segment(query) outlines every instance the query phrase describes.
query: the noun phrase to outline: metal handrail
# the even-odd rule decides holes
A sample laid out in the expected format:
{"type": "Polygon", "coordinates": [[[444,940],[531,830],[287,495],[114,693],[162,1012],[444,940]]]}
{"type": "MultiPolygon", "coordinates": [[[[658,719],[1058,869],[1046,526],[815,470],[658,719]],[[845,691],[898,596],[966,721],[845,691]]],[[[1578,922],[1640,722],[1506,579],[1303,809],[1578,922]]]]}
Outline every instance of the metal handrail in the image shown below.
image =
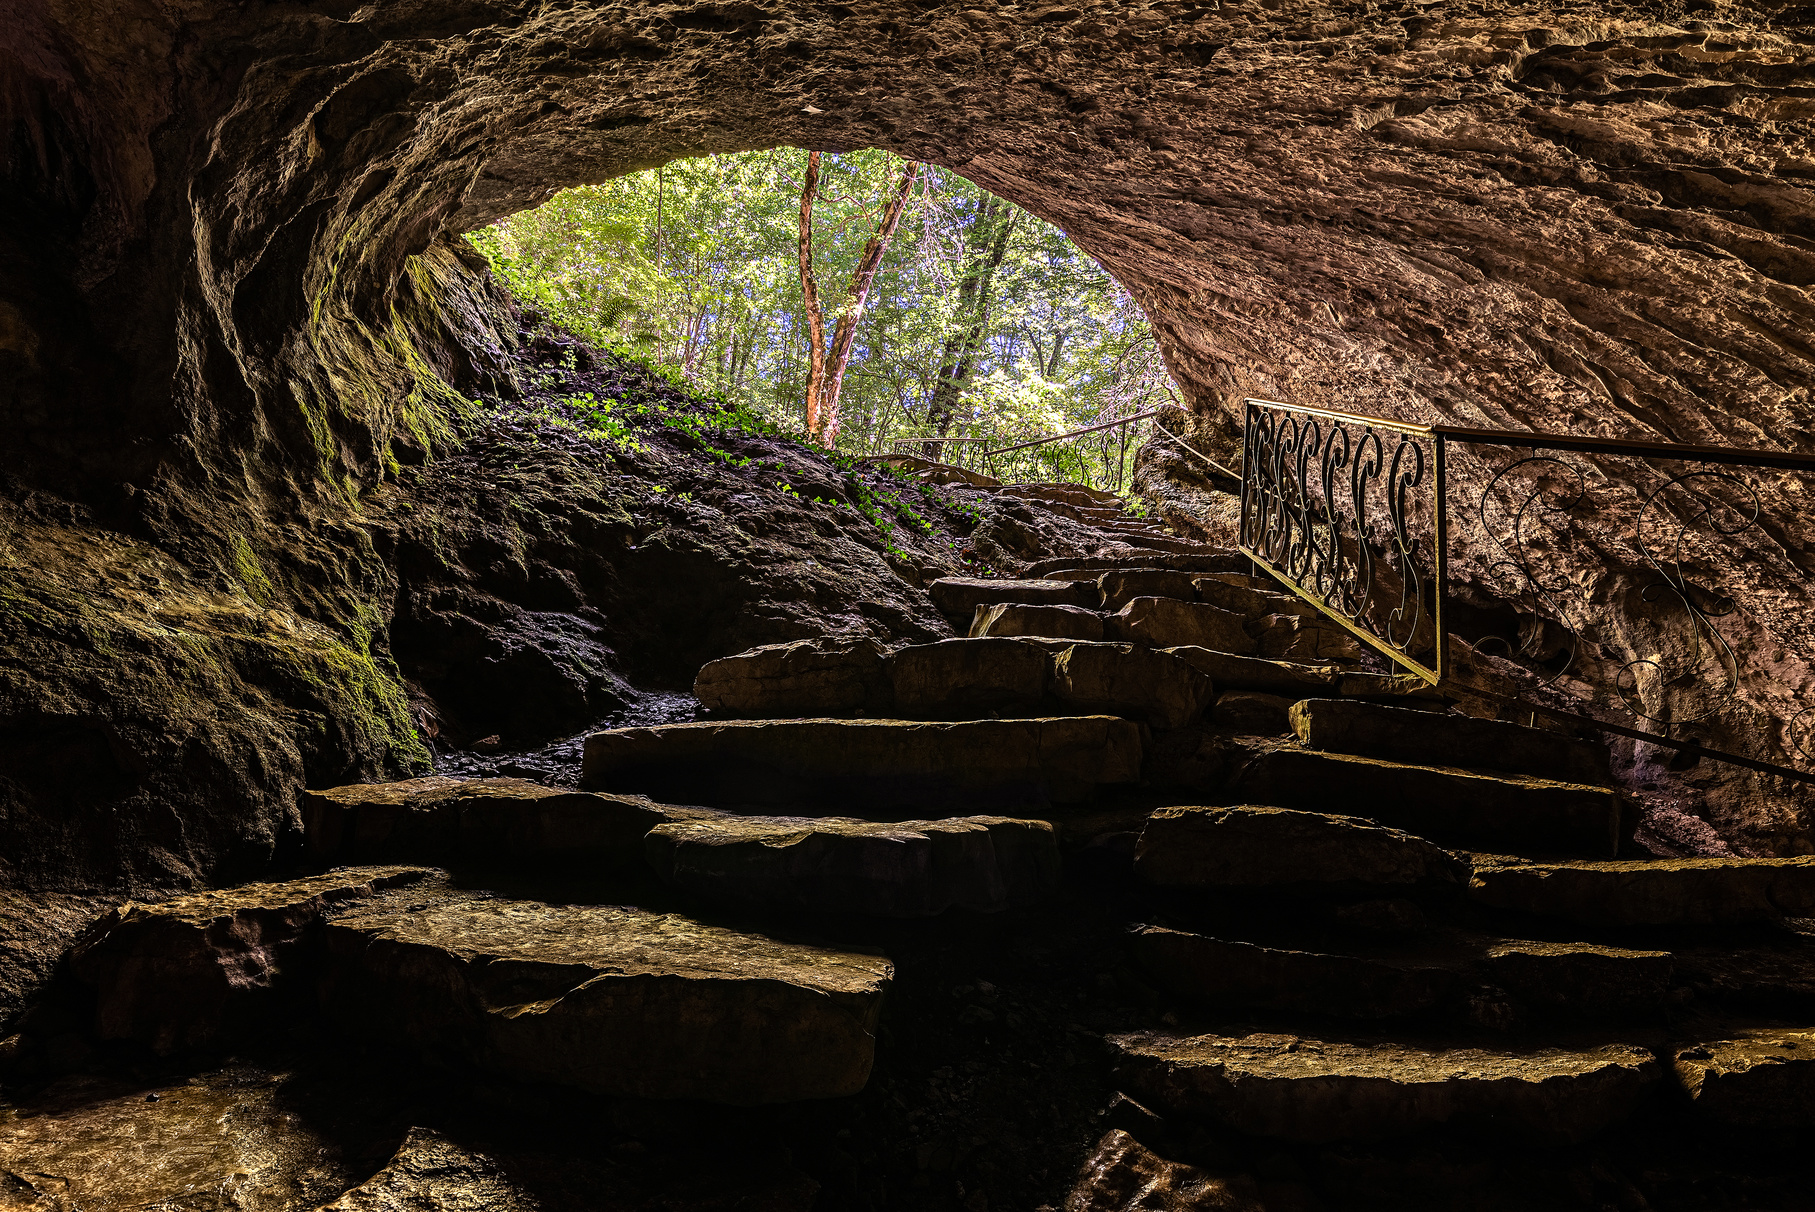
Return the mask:
{"type": "Polygon", "coordinates": [[[1016,445],[982,452],[986,458],[1008,453],[1105,430],[1157,415],[1169,408],[1160,408],[1116,419],[1103,423],[1057,435],[1036,439],[1016,445]]]}
{"type": "MultiPolygon", "coordinates": [[[[1571,664],[1581,639],[1569,625],[1557,585],[1533,568],[1526,526],[1567,514],[1588,494],[1578,465],[1539,452],[1584,453],[1711,465],[1815,472],[1815,454],[1413,423],[1249,397],[1246,406],[1239,546],[1255,563],[1329,618],[1390,659],[1436,686],[1450,681],[1445,610],[1451,554],[1447,447],[1452,443],[1532,450],[1496,472],[1476,502],[1486,534],[1499,550],[1488,566],[1493,575],[1514,578],[1540,618],[1552,614],[1572,637],[1571,664]],[[1516,487],[1509,474],[1522,467],[1574,475],[1576,489],[1561,506],[1543,501],[1544,487],[1516,487]],[[1516,510],[1508,510],[1508,537],[1500,537],[1488,520],[1489,501],[1500,485],[1525,493],[1516,510]],[[1388,611],[1375,593],[1383,571],[1397,581],[1398,604],[1388,611]],[[1429,532],[1410,515],[1428,487],[1429,532]]],[[[1711,595],[1682,568],[1682,545],[1689,523],[1678,517],[1675,543],[1662,557],[1646,543],[1645,516],[1672,488],[1710,479],[1751,495],[1751,517],[1723,537],[1758,524],[1759,496],[1742,479],[1711,468],[1667,476],[1646,493],[1636,515],[1635,542],[1692,627],[1698,673],[1710,654],[1721,665],[1729,693],[1738,687],[1738,658],[1712,620],[1730,612],[1732,598],[1711,595]]],[[[1815,774],[1496,693],[1487,696],[1533,711],[1802,782],[1815,782],[1815,774]]],[[[1662,677],[1675,671],[1652,658],[1633,658],[1614,679],[1621,700],[1637,719],[1671,728],[1709,717],[1717,707],[1687,718],[1643,700],[1640,674],[1662,677]]],[[[1786,722],[1791,746],[1813,761],[1815,757],[1797,738],[1797,724],[1814,706],[1786,722]]],[[[1542,684],[1549,687],[1563,675],[1560,670],[1542,684]]],[[[1700,517],[1712,516],[1705,499],[1700,517]]]]}

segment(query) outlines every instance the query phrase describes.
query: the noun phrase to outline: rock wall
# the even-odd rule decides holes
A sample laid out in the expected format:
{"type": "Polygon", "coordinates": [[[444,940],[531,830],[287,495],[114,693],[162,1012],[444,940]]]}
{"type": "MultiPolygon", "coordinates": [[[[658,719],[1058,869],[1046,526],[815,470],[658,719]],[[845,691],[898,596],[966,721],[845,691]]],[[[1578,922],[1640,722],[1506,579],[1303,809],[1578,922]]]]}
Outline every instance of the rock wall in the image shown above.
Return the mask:
{"type": "MultiPolygon", "coordinates": [[[[396,4],[7,0],[0,4],[0,521],[8,553],[0,602],[0,854],[39,853],[53,867],[83,847],[148,856],[139,866],[174,877],[268,856],[289,786],[321,769],[342,781],[417,761],[388,652],[389,572],[365,529],[387,476],[446,449],[513,336],[487,317],[484,285],[444,236],[538,202],[557,189],[697,153],[789,144],[835,149],[871,144],[945,164],[1065,228],[1137,293],[1195,410],[1212,414],[1253,393],[1410,419],[1771,446],[1807,445],[1815,418],[1807,328],[1815,276],[1808,9],[1765,5],[1137,3],[970,7],[917,0],[549,5],[522,0],[415,0],[396,4]]],[[[1738,733],[1770,729],[1815,686],[1810,524],[1788,477],[1762,477],[1768,519],[1708,553],[1748,620],[1738,733]]],[[[1722,830],[1770,850],[1805,844],[1812,824],[1790,785],[1722,783],[1706,806],[1722,830]]],[[[1610,522],[1590,538],[1632,596],[1631,562],[1610,522]]],[[[1611,468],[1605,493],[1630,498],[1640,483],[1611,468]]]]}

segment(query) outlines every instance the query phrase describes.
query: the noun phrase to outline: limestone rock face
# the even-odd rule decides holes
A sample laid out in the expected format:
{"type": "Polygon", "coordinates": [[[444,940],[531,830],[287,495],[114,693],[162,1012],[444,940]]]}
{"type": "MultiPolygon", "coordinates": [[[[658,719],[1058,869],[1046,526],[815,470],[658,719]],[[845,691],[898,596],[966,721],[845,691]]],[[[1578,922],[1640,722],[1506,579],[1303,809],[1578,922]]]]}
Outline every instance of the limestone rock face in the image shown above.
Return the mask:
{"type": "Polygon", "coordinates": [[[136,1040],[162,1053],[221,1044],[255,1025],[258,1013],[267,1009],[306,941],[331,907],[368,898],[383,890],[422,879],[424,870],[392,867],[350,869],[294,881],[191,894],[151,905],[129,902],[103,917],[70,954],[71,975],[95,992],[95,1034],[103,1040],[136,1040]]]}
{"type": "Polygon", "coordinates": [[[1033,606],[1004,603],[979,607],[969,629],[970,636],[1031,636],[1101,642],[1104,637],[1104,624],[1101,614],[1080,607],[1052,605],[1033,606]]]}
{"type": "Polygon", "coordinates": [[[1156,729],[1178,729],[1197,721],[1215,693],[1212,681],[1187,661],[1167,652],[1136,645],[1098,645],[1078,644],[1060,650],[1053,656],[1049,693],[1069,709],[1084,712],[1100,712],[1147,720],[1156,729]]]}
{"type": "Polygon", "coordinates": [[[714,815],[708,810],[654,803],[646,798],[573,791],[511,778],[469,779],[435,776],[389,784],[366,784],[302,793],[305,833],[312,853],[321,858],[343,861],[405,861],[474,868],[514,867],[537,870],[607,870],[641,862],[643,837],[659,823],[714,815]]]}
{"type": "Polygon", "coordinates": [[[981,816],[881,823],[842,818],[805,819],[725,816],[715,820],[663,825],[651,831],[645,844],[650,863],[665,880],[685,889],[728,900],[829,912],[904,917],[934,916],[954,907],[986,913],[1031,906],[1049,894],[1059,878],[1059,853],[1050,823],[981,816]]]}
{"type": "Polygon", "coordinates": [[[1103,573],[1098,579],[1104,610],[1117,613],[1136,598],[1145,596],[1166,597],[1188,602],[1197,600],[1194,574],[1184,571],[1154,568],[1115,570],[1103,573]]]}
{"type": "Polygon", "coordinates": [[[937,579],[928,586],[927,592],[943,615],[960,631],[969,630],[978,607],[1006,603],[1036,605],[1057,605],[1093,608],[1100,603],[1094,587],[1087,582],[1039,579],[988,579],[951,577],[937,579]]]}
{"type": "Polygon", "coordinates": [[[1483,905],[1568,918],[1597,925],[1698,924],[1760,922],[1815,913],[1815,857],[1784,859],[1721,858],[1478,866],[1470,883],[1470,897],[1483,905]]]}
{"type": "Polygon", "coordinates": [[[1245,630],[1240,616],[1217,606],[1172,598],[1150,596],[1133,598],[1109,618],[1109,630],[1115,639],[1157,648],[1192,646],[1238,655],[1254,655],[1257,646],[1245,630]]]}
{"type": "Polygon", "coordinates": [[[1290,724],[1301,742],[1310,748],[1368,756],[1419,765],[1442,765],[1532,774],[1578,783],[1610,784],[1606,746],[1513,723],[1342,699],[1306,699],[1293,706],[1290,724]]]}
{"type": "Polygon", "coordinates": [[[1168,807],[1155,810],[1143,830],[1136,854],[1136,871],[1148,882],[1166,886],[1238,888],[1311,884],[1405,885],[1456,880],[1460,864],[1448,852],[1421,838],[1361,818],[1268,807],[1168,807]]]}
{"type": "Polygon", "coordinates": [[[1104,716],[927,723],[890,720],[814,720],[687,724],[606,731],[587,738],[583,780],[588,787],[642,793],[718,807],[777,806],[829,815],[873,815],[903,811],[942,816],[969,808],[1035,808],[1085,799],[1097,786],[1132,783],[1139,778],[1142,747],[1139,724],[1104,716]]]}
{"type": "Polygon", "coordinates": [[[484,1155],[462,1147],[433,1130],[413,1128],[387,1165],[370,1179],[322,1207],[318,1212],[538,1212],[542,1205],[503,1176],[496,1162],[484,1155]]]}
{"type": "Polygon", "coordinates": [[[1675,1076],[1701,1113],[1723,1122],[1749,1127],[1800,1128],[1815,1126],[1815,1031],[1757,1028],[1734,1038],[1700,1043],[1675,1050],[1672,1062],[1675,1076]]]}
{"type": "Polygon", "coordinates": [[[886,709],[890,697],[883,665],[885,653],[881,646],[867,637],[830,637],[764,646],[705,664],[694,681],[694,692],[703,707],[716,714],[739,718],[835,715],[867,709],[886,709]]]}
{"type": "Polygon", "coordinates": [[[1256,1184],[1244,1174],[1223,1179],[1191,1165],[1169,1161],[1150,1152],[1126,1132],[1118,1129],[1105,1135],[1085,1162],[1080,1177],[1066,1199],[1063,1212],[1266,1212],[1256,1184]]]}
{"type": "Polygon", "coordinates": [[[873,1061],[875,1024],[893,968],[879,953],[787,943],[640,909],[527,902],[451,895],[420,908],[399,901],[339,915],[327,927],[322,996],[323,1011],[349,1033],[467,1062],[518,1078],[574,1086],[612,1096],[713,1101],[745,1105],[853,1095],[864,1086],[873,1061]]]}
{"type": "Polygon", "coordinates": [[[1158,1109],[1204,1117],[1246,1133],[1307,1141],[1381,1139],[1449,1123],[1555,1141],[1580,1141],[1626,1118],[1659,1079],[1659,1066],[1648,1048],[1618,1044],[1573,1051],[1557,1049],[1526,1053],[1466,1049],[1428,1051],[1397,1044],[1365,1045],[1267,1034],[1236,1038],[1145,1033],[1111,1038],[1120,1055],[1118,1075],[1125,1088],[1158,1109]]]}

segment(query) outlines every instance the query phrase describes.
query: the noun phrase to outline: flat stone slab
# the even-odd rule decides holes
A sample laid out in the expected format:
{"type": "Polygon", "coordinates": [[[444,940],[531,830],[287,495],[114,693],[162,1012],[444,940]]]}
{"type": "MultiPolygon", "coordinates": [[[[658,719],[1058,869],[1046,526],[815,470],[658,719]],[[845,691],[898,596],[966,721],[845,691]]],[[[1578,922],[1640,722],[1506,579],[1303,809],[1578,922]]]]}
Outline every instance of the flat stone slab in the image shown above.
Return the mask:
{"type": "Polygon", "coordinates": [[[1218,696],[1211,715],[1211,723],[1220,728],[1226,728],[1246,735],[1281,736],[1291,732],[1290,714],[1293,704],[1292,700],[1284,696],[1252,691],[1228,691],[1218,696]]]}
{"type": "Polygon", "coordinates": [[[331,907],[374,897],[387,889],[417,882],[430,873],[420,868],[372,867],[351,869],[280,883],[262,883],[180,896],[154,904],[127,902],[99,919],[67,957],[70,975],[95,993],[95,1035],[104,1040],[135,1040],[162,1054],[218,1045],[254,1030],[294,968],[302,967],[304,944],[331,907]]]}
{"type": "Polygon", "coordinates": [[[1210,603],[1239,614],[1246,620],[1251,621],[1278,614],[1314,617],[1318,613],[1316,607],[1284,589],[1279,583],[1270,579],[1226,573],[1193,577],[1197,600],[1210,603]]]}
{"type": "Polygon", "coordinates": [[[1453,855],[1422,838],[1360,818],[1261,806],[1207,807],[1179,806],[1156,809],[1145,826],[1136,850],[1135,870],[1146,882],[1173,887],[1248,888],[1310,884],[1403,885],[1459,881],[1463,866],[1453,855]]]}
{"type": "Polygon", "coordinates": [[[1635,950],[1585,943],[1489,939],[1449,932],[1400,946],[1322,950],[1284,948],[1147,926],[1132,935],[1133,953],[1150,978],[1177,995],[1209,1006],[1378,1019],[1442,1013],[1458,1018],[1483,1018],[1497,1026],[1514,1026],[1530,1018],[1606,1019],[1656,1016],[1661,1011],[1673,971],[1669,952],[1635,950]]]}
{"type": "Polygon", "coordinates": [[[1815,915],[1815,856],[1784,858],[1697,858],[1624,861],[1512,864],[1477,864],[1469,887],[1470,899],[1485,906],[1567,918],[1595,925],[1682,925],[1756,922],[1815,915]]]}
{"type": "Polygon", "coordinates": [[[1305,665],[1222,652],[1195,646],[1178,646],[1164,650],[1185,660],[1210,677],[1219,690],[1241,690],[1283,695],[1295,701],[1310,696],[1328,694],[1344,677],[1338,665],[1305,665]]]}
{"type": "Polygon", "coordinates": [[[1045,692],[1050,657],[1043,647],[1010,637],[991,636],[954,639],[899,649],[887,661],[895,708],[905,719],[938,716],[969,718],[991,714],[1025,717],[1037,715],[1045,692]]]}
{"type": "Polygon", "coordinates": [[[1152,1032],[1110,1037],[1119,1055],[1118,1085],[1146,1103],[1165,1112],[1205,1118],[1245,1133],[1310,1142],[1390,1138],[1447,1124],[1476,1126],[1496,1134],[1512,1133],[1549,1141],[1580,1142],[1627,1118],[1660,1078],[1660,1067],[1649,1049],[1633,1045],[1521,1052],[1475,1049],[1426,1050],[1395,1043],[1358,1044],[1259,1034],[1236,1038],[1152,1032]]]}
{"type": "Polygon", "coordinates": [[[684,724],[605,731],[586,739],[583,776],[586,786],[724,807],[783,807],[791,812],[876,818],[881,814],[956,815],[979,809],[1012,812],[1083,801],[1099,786],[1134,783],[1140,775],[1142,745],[1139,724],[1105,715],[934,723],[894,720],[814,720],[684,724]]]}
{"type": "Polygon", "coordinates": [[[1144,719],[1157,729],[1181,729],[1197,721],[1213,698],[1215,688],[1211,679],[1186,660],[1171,653],[1136,645],[1100,645],[1076,644],[1053,653],[1047,693],[1066,709],[1144,719]]]}
{"type": "Polygon", "coordinates": [[[826,637],[758,647],[705,664],[694,681],[694,694],[712,716],[728,718],[773,718],[806,715],[816,716],[886,710],[892,694],[884,664],[886,653],[882,646],[867,637],[826,637]]]}
{"type": "Polygon", "coordinates": [[[1193,603],[1198,597],[1193,573],[1175,570],[1149,568],[1114,570],[1102,573],[1097,580],[1104,609],[1111,612],[1119,611],[1137,597],[1164,597],[1193,603]]]}
{"type": "Polygon", "coordinates": [[[1565,855],[1610,858],[1618,851],[1622,824],[1620,799],[1608,788],[1539,779],[1531,776],[1500,775],[1449,768],[1416,766],[1363,757],[1258,743],[1223,790],[1227,799],[1359,816],[1448,845],[1508,854],[1565,855]]]}
{"type": "Polygon", "coordinates": [[[384,784],[363,784],[301,793],[306,840],[313,855],[326,861],[411,862],[440,866],[523,867],[538,871],[619,869],[641,863],[643,839],[657,824],[712,815],[709,810],[660,804],[645,799],[554,788],[515,778],[464,779],[436,776],[384,784]]]}
{"type": "Polygon", "coordinates": [[[321,988],[323,1011],[350,1034],[463,1061],[519,1079],[575,1086],[606,1096],[698,1100],[746,1105],[849,1096],[863,1089],[873,1064],[875,1026],[893,969],[879,952],[855,948],[805,945],[703,924],[683,916],[614,906],[548,904],[450,893],[422,904],[402,896],[336,916],[327,924],[321,988]]]}
{"type": "Polygon", "coordinates": [[[932,916],[953,908],[990,913],[1029,906],[1045,898],[1057,884],[1061,862],[1051,824],[992,816],[879,823],[843,818],[776,818],[724,816],[713,820],[660,825],[645,840],[649,862],[666,881],[688,890],[735,901],[829,912],[904,917],[932,916]]]}
{"type": "Polygon", "coordinates": [[[1097,641],[1104,640],[1104,619],[1099,613],[1079,607],[1055,605],[1032,605],[1001,603],[978,607],[968,631],[970,637],[1034,637],[1097,641]]]}
{"type": "Polygon", "coordinates": [[[1604,785],[1611,783],[1606,746],[1514,723],[1347,699],[1318,698],[1302,700],[1291,708],[1291,726],[1301,743],[1313,749],[1358,755],[1417,765],[1455,766],[1543,776],[1573,783],[1604,785]]]}
{"type": "Polygon", "coordinates": [[[1244,628],[1244,621],[1240,615],[1214,605],[1165,597],[1145,596],[1134,598],[1108,617],[1108,635],[1114,640],[1161,648],[1191,646],[1240,655],[1254,655],[1257,651],[1256,642],[1244,628]]]}
{"type": "Polygon", "coordinates": [[[1094,608],[1099,604],[1097,589],[1089,580],[942,578],[929,583],[927,592],[940,612],[960,631],[968,630],[979,606],[1006,603],[1038,605],[1058,605],[1094,608]]]}
{"type": "Polygon", "coordinates": [[[1727,1039],[1704,1042],[1675,1050],[1672,1060],[1674,1075],[1699,1112],[1718,1121],[1749,1127],[1794,1128],[1815,1127],[1815,1029],[1756,1028],[1727,1039]]]}
{"type": "Polygon", "coordinates": [[[1268,947],[1147,925],[1132,935],[1133,954],[1148,975],[1174,994],[1209,1006],[1333,1014],[1351,1018],[1382,1019],[1415,1015],[1461,1001],[1463,981],[1457,973],[1435,966],[1398,966],[1369,958],[1268,947]]]}

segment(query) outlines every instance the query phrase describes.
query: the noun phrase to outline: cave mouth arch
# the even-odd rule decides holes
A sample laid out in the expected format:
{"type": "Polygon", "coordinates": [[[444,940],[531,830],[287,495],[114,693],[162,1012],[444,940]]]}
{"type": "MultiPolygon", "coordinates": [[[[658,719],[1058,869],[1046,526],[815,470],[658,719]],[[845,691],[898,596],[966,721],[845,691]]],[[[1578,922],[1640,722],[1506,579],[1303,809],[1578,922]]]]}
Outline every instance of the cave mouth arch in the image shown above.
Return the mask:
{"type": "MultiPolygon", "coordinates": [[[[947,167],[1064,229],[1129,288],[1150,318],[1170,370],[1214,443],[1243,396],[1260,395],[1393,418],[1773,447],[1811,441],[1815,250],[1806,13],[1626,5],[1589,18],[1516,6],[1160,3],[978,8],[920,0],[825,6],[789,2],[540,7],[525,0],[437,0],[394,7],[331,2],[268,12],[139,0],[102,17],[52,6],[14,14],[0,38],[0,112],[9,213],[0,273],[0,468],[9,509],[35,526],[99,527],[152,544],[212,578],[264,581],[305,620],[327,620],[357,659],[382,631],[384,570],[363,523],[401,455],[446,447],[512,335],[496,321],[483,268],[450,237],[574,185],[690,155],[768,147],[878,148],[947,167]]],[[[1774,684],[1799,685],[1811,648],[1792,620],[1808,594],[1743,603],[1788,638],[1774,684]]],[[[1813,546],[1804,513],[1786,508],[1769,543],[1806,567],[1813,546]]],[[[378,702],[344,717],[378,736],[393,707],[378,702]]],[[[1759,829],[1803,833],[1792,804],[1759,829]]],[[[1779,552],[1735,548],[1732,568],[1779,552]]],[[[264,777],[226,761],[246,787],[264,777]]]]}

